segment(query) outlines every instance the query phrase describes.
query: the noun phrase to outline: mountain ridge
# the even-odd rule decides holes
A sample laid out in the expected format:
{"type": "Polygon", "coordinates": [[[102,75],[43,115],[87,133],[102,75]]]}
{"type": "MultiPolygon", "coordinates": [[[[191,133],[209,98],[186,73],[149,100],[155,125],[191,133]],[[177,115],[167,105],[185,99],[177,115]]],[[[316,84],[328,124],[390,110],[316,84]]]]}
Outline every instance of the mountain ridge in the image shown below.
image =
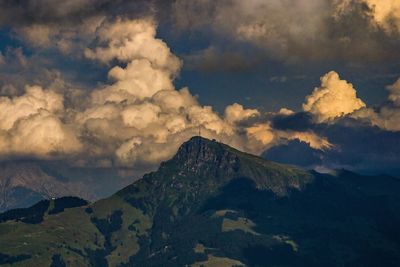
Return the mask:
{"type": "Polygon", "coordinates": [[[162,163],[157,171],[145,175],[140,179],[109,197],[80,207],[62,209],[54,215],[49,212],[50,208],[43,209],[43,220],[33,225],[22,221],[9,220],[0,224],[0,264],[5,262],[14,266],[60,266],[60,262],[68,266],[270,266],[399,266],[400,232],[397,227],[400,222],[400,182],[382,177],[356,177],[346,173],[340,173],[336,176],[305,171],[294,167],[266,161],[259,157],[244,153],[218,142],[199,137],[194,137],[182,145],[172,159],[162,163]]]}
{"type": "Polygon", "coordinates": [[[77,196],[92,201],[109,196],[119,189],[129,184],[134,180],[133,176],[124,177],[119,174],[117,169],[109,168],[78,168],[70,167],[66,164],[62,162],[50,162],[34,160],[17,160],[0,162],[0,212],[16,208],[26,208],[43,199],[59,198],[65,196],[77,196]],[[109,183],[111,179],[114,183],[109,183]]]}
{"type": "MultiPolygon", "coordinates": [[[[186,172],[187,175],[201,176],[206,174],[211,175],[214,180],[220,178],[219,171],[223,171],[225,176],[231,178],[243,176],[251,177],[256,183],[259,188],[271,190],[275,193],[283,195],[288,192],[286,186],[299,189],[313,178],[309,172],[293,166],[281,164],[269,161],[257,156],[242,152],[224,144],[198,136],[196,136],[181,145],[177,152],[169,161],[161,163],[158,171],[162,171],[168,165],[174,165],[179,166],[179,172],[186,172]],[[288,175],[288,179],[282,182],[290,182],[290,178],[293,178],[293,184],[281,184],[282,188],[277,187],[280,185],[267,184],[266,180],[273,179],[275,173],[288,175]],[[264,168],[269,168],[270,174],[259,170],[264,168]],[[245,165],[250,163],[251,166],[245,165]]],[[[154,172],[144,175],[144,178],[151,176],[154,172]]],[[[226,179],[220,182],[225,182],[230,179],[226,179]]]]}

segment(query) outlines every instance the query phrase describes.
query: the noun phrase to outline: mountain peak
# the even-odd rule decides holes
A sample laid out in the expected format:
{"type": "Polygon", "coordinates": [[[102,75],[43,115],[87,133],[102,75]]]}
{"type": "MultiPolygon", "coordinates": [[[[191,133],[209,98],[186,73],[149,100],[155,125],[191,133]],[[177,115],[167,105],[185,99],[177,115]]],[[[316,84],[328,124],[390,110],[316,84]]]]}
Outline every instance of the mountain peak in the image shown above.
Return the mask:
{"type": "Polygon", "coordinates": [[[223,185],[236,178],[248,178],[252,180],[259,189],[265,189],[270,190],[279,195],[284,195],[288,192],[289,188],[295,188],[299,189],[312,180],[312,175],[305,171],[297,168],[268,161],[260,157],[245,153],[219,142],[198,136],[194,136],[180,146],[175,156],[164,164],[163,168],[172,169],[183,176],[196,177],[202,181],[209,180],[218,184],[223,185]]]}
{"type": "Polygon", "coordinates": [[[223,145],[223,144],[216,141],[215,139],[211,140],[207,138],[200,136],[193,136],[187,141],[182,144],[180,148],[187,147],[201,147],[208,146],[215,147],[216,143],[218,145],[223,145]]]}
{"type": "Polygon", "coordinates": [[[206,155],[216,154],[218,155],[222,153],[234,154],[238,157],[246,157],[254,159],[258,159],[264,161],[265,160],[257,156],[252,155],[238,150],[228,145],[213,139],[212,140],[201,136],[193,136],[187,141],[182,144],[179,148],[175,156],[176,157],[189,156],[205,160],[209,159],[206,155]]]}
{"type": "Polygon", "coordinates": [[[229,147],[221,143],[199,136],[194,136],[182,144],[178,150],[177,154],[174,156],[181,159],[185,159],[189,157],[192,159],[203,160],[208,160],[211,154],[216,154],[220,153],[224,150],[229,147]]]}
{"type": "Polygon", "coordinates": [[[222,168],[226,172],[232,173],[237,171],[239,158],[237,154],[232,152],[235,151],[228,146],[219,142],[198,136],[195,136],[190,139],[181,145],[172,161],[187,170],[197,173],[206,169],[210,170],[211,167],[215,171],[222,168]]]}

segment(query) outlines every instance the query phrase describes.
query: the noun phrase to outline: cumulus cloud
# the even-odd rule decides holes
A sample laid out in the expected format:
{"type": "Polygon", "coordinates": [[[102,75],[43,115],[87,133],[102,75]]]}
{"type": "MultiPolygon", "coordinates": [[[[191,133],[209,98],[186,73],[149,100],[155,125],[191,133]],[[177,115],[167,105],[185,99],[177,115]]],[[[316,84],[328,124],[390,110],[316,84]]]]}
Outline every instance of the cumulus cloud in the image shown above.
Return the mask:
{"type": "Polygon", "coordinates": [[[72,129],[61,121],[57,114],[64,112],[63,97],[53,91],[45,90],[38,86],[27,86],[25,94],[21,96],[12,98],[4,97],[0,97],[0,108],[2,111],[0,118],[0,137],[1,157],[13,156],[48,158],[54,158],[61,157],[78,152],[80,148],[80,144],[72,129]]]}
{"type": "Polygon", "coordinates": [[[226,123],[209,107],[202,107],[186,88],[176,91],[172,82],[180,69],[181,61],[174,55],[163,41],[155,37],[156,31],[156,24],[151,19],[131,20],[124,20],[119,18],[115,21],[105,23],[97,30],[96,35],[99,45],[84,52],[87,58],[105,63],[109,63],[114,60],[126,64],[126,66],[114,66],[108,73],[110,84],[92,91],[89,105],[84,111],[77,114],[77,120],[84,131],[86,137],[92,144],[87,151],[92,151],[98,156],[112,154],[120,164],[134,164],[140,162],[154,163],[167,158],[172,155],[179,144],[170,140],[173,134],[178,141],[177,135],[183,132],[197,132],[198,126],[210,131],[216,135],[225,132],[233,133],[231,127],[226,123]],[[141,156],[140,150],[146,154],[141,156]],[[109,145],[103,146],[104,141],[109,145]],[[142,151],[146,145],[146,152],[142,151]],[[170,144],[167,149],[167,140],[170,144]],[[157,151],[162,148],[163,152],[157,151]]]}
{"type": "MultiPolygon", "coordinates": [[[[188,88],[176,89],[173,82],[178,75],[182,65],[181,61],[173,54],[165,42],[156,37],[157,24],[150,18],[130,19],[118,17],[114,19],[104,19],[90,30],[91,35],[86,35],[85,46],[80,53],[89,60],[102,63],[110,68],[107,75],[109,81],[87,92],[88,100],[80,101],[85,92],[73,93],[71,88],[61,90],[55,85],[48,89],[37,86],[27,86],[25,92],[19,96],[1,98],[0,105],[4,112],[0,119],[2,157],[13,156],[48,158],[65,158],[78,165],[93,165],[106,166],[113,165],[133,167],[155,165],[173,155],[181,143],[200,131],[203,136],[216,139],[248,152],[259,153],[285,140],[301,140],[316,149],[330,149],[331,145],[327,139],[307,129],[298,129],[288,130],[276,129],[268,116],[293,116],[295,112],[284,108],[277,112],[266,116],[256,109],[248,109],[237,103],[227,106],[223,115],[219,115],[211,106],[202,106],[190,92],[188,88]]],[[[324,79],[322,87],[330,93],[335,82],[346,89],[349,85],[340,81],[338,77],[324,79]]],[[[54,43],[54,35],[45,29],[43,41],[37,45],[45,45],[54,43]]]]}
{"type": "MultiPolygon", "coordinates": [[[[209,106],[201,105],[187,88],[175,88],[174,79],[179,76],[183,63],[156,34],[157,24],[172,22],[185,35],[193,31],[208,31],[207,49],[199,45],[199,51],[191,51],[183,58],[190,67],[211,70],[241,70],[255,65],[269,57],[287,62],[313,60],[380,60],[395,61],[400,58],[398,27],[399,7],[396,0],[275,1],[239,0],[214,1],[208,0],[180,1],[109,1],[77,0],[61,3],[45,0],[28,0],[22,5],[14,1],[0,1],[0,25],[9,27],[15,36],[31,49],[44,53],[41,58],[35,54],[25,55],[20,47],[0,53],[0,106],[0,157],[65,158],[78,165],[121,165],[129,167],[153,166],[173,155],[180,144],[200,131],[203,136],[216,139],[252,153],[260,153],[275,146],[295,143],[312,148],[313,154],[330,153],[341,150],[345,151],[351,142],[342,142],[330,131],[321,130],[349,117],[378,126],[381,130],[400,131],[400,81],[388,87],[389,95],[387,103],[375,108],[367,108],[351,84],[341,79],[335,71],[321,77],[321,84],[306,99],[302,113],[283,108],[278,112],[263,113],[256,109],[248,109],[236,103],[226,107],[222,115],[209,106]],[[84,69],[90,64],[108,69],[107,75],[86,91],[78,90],[63,80],[61,72],[51,69],[44,55],[61,52],[67,59],[80,60],[84,69]]],[[[270,82],[286,82],[286,77],[273,75],[270,82]]],[[[80,80],[90,71],[83,69],[80,80]]]]}
{"type": "MultiPolygon", "coordinates": [[[[347,117],[362,121],[385,130],[392,131],[400,131],[400,79],[393,84],[386,87],[388,91],[388,98],[386,102],[373,108],[367,106],[362,100],[357,97],[355,89],[352,84],[340,79],[339,75],[336,72],[332,71],[321,77],[321,86],[314,89],[311,95],[306,97],[306,101],[303,105],[303,110],[307,113],[311,114],[317,123],[335,123],[338,119],[347,117]]],[[[304,128],[310,126],[309,121],[301,119],[303,113],[299,113],[292,116],[288,115],[286,118],[278,117],[274,121],[274,126],[279,129],[281,125],[294,125],[293,120],[300,118],[299,124],[304,128]]]]}
{"type": "MultiPolygon", "coordinates": [[[[367,123],[385,130],[394,131],[400,131],[400,79],[393,84],[386,87],[389,94],[386,102],[373,108],[367,106],[362,100],[357,97],[356,90],[351,83],[341,79],[336,72],[332,71],[321,77],[321,86],[314,89],[311,95],[306,97],[306,101],[303,105],[303,110],[312,115],[316,122],[321,123],[334,123],[341,118],[348,117],[363,121],[367,123]]],[[[275,126],[279,128],[281,123],[286,124],[290,122],[290,118],[295,118],[302,115],[301,113],[294,116],[288,116],[289,120],[284,118],[279,118],[279,120],[275,120],[275,126]]],[[[310,127],[307,121],[301,120],[300,124],[306,127],[310,127]]]]}
{"type": "Polygon", "coordinates": [[[0,109],[3,111],[0,115],[0,129],[5,130],[10,130],[19,119],[28,117],[31,115],[38,114],[41,110],[45,110],[51,113],[59,112],[64,109],[63,104],[63,97],[60,95],[52,91],[47,91],[38,86],[27,86],[26,89],[25,94],[19,97],[15,97],[11,98],[7,97],[0,97],[0,109]]]}
{"type": "Polygon", "coordinates": [[[34,156],[47,159],[62,158],[68,155],[74,154],[80,151],[81,145],[74,133],[68,126],[63,124],[58,117],[50,113],[43,111],[39,113],[28,117],[28,118],[19,120],[12,129],[8,131],[9,138],[4,141],[9,141],[8,153],[12,156],[34,156]]]}
{"type": "Polygon", "coordinates": [[[206,137],[214,138],[251,152],[260,151],[271,144],[274,139],[274,131],[264,122],[256,122],[261,113],[255,109],[247,109],[236,103],[227,107],[224,116],[220,116],[211,106],[202,106],[186,87],[178,90],[174,87],[173,80],[180,72],[181,62],[170,50],[166,43],[156,37],[156,25],[151,18],[131,19],[117,18],[113,20],[104,20],[98,25],[83,54],[87,59],[107,65],[113,64],[108,73],[109,82],[91,90],[87,101],[78,101],[65,93],[71,90],[45,90],[39,86],[27,87],[23,95],[16,97],[3,97],[1,104],[6,112],[0,119],[3,139],[2,146],[13,144],[2,150],[2,157],[11,154],[15,155],[47,158],[56,157],[65,157],[80,165],[91,164],[107,165],[112,164],[134,167],[141,165],[153,165],[172,156],[181,143],[199,132],[206,137]],[[255,119],[256,123],[243,123],[255,119]]]}
{"type": "Polygon", "coordinates": [[[260,114],[259,110],[253,109],[244,109],[243,106],[237,103],[235,103],[225,108],[225,119],[229,122],[233,123],[238,122],[249,119],[249,118],[259,116],[260,114]]]}
{"type": "Polygon", "coordinates": [[[254,138],[255,142],[251,142],[252,149],[256,150],[259,153],[263,151],[267,147],[271,144],[274,139],[274,132],[272,128],[269,123],[259,123],[254,125],[247,128],[246,129],[246,133],[247,137],[251,140],[254,138]]]}
{"type": "Polygon", "coordinates": [[[96,59],[102,62],[108,62],[111,60],[116,59],[122,62],[130,62],[135,59],[146,59],[161,68],[171,69],[173,72],[180,68],[180,61],[171,53],[167,45],[159,39],[155,39],[156,31],[156,25],[151,19],[131,20],[124,20],[119,17],[116,22],[103,24],[97,31],[96,34],[100,42],[108,44],[104,47],[97,47],[93,50],[89,49],[85,50],[85,55],[91,59],[96,59]]]}
{"type": "Polygon", "coordinates": [[[366,106],[364,102],[361,99],[357,98],[356,91],[353,87],[353,85],[344,80],[341,80],[339,76],[336,72],[332,71],[321,77],[321,86],[314,89],[313,93],[306,97],[306,101],[303,105],[303,110],[314,115],[319,122],[328,121],[351,113],[366,106]]]}
{"type": "Polygon", "coordinates": [[[115,102],[120,102],[125,100],[134,101],[137,99],[142,100],[149,97],[162,90],[175,90],[172,81],[180,69],[181,65],[180,61],[176,56],[172,54],[168,46],[162,40],[155,38],[156,32],[156,25],[151,19],[131,20],[123,20],[119,18],[116,22],[103,24],[96,32],[96,37],[100,43],[106,44],[103,46],[99,46],[93,49],[85,49],[85,57],[105,63],[115,60],[128,64],[124,67],[116,66],[109,71],[108,76],[114,82],[101,90],[95,91],[92,95],[93,102],[101,104],[108,101],[115,102]]]}
{"type": "Polygon", "coordinates": [[[390,33],[393,33],[393,31],[400,33],[400,2],[396,0],[362,0],[369,6],[372,11],[373,17],[377,24],[384,28],[384,29],[390,33]]]}

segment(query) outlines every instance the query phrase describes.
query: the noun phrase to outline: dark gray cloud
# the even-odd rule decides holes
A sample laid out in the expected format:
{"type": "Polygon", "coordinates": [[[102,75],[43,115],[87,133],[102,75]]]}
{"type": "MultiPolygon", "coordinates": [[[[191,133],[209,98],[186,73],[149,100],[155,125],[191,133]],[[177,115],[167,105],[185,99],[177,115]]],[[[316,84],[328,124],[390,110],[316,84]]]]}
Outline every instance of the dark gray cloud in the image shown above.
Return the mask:
{"type": "Polygon", "coordinates": [[[267,59],[256,49],[248,49],[246,50],[241,47],[227,46],[224,47],[210,46],[202,50],[192,52],[183,56],[185,64],[185,69],[206,72],[219,72],[224,71],[233,72],[253,70],[256,67],[262,64],[267,59]]]}
{"type": "Polygon", "coordinates": [[[48,24],[54,23],[58,24],[62,23],[75,24],[79,24],[81,20],[91,16],[104,15],[115,15],[137,17],[150,14],[155,13],[160,9],[168,6],[169,1],[149,0],[136,0],[132,1],[124,0],[77,0],[63,1],[41,0],[2,0],[0,3],[1,16],[0,17],[0,24],[8,26],[19,26],[28,25],[33,23],[48,24]]]}
{"type": "MultiPolygon", "coordinates": [[[[262,154],[265,158],[279,162],[297,165],[308,168],[315,168],[340,169],[342,168],[364,173],[400,175],[400,132],[396,132],[386,131],[376,127],[371,126],[356,120],[348,119],[343,119],[333,124],[318,124],[312,125],[307,129],[313,131],[318,134],[326,137],[333,146],[331,149],[320,150],[311,148],[308,144],[294,140],[272,148],[262,154]]],[[[293,124],[287,123],[286,129],[293,128],[293,124]]],[[[283,124],[279,126],[283,127],[283,124]]]]}
{"type": "Polygon", "coordinates": [[[246,1],[232,0],[215,1],[207,0],[184,1],[180,0],[137,0],[133,1],[123,0],[73,0],[69,1],[33,0],[1,0],[0,5],[0,25],[15,28],[36,24],[55,25],[79,25],[90,17],[101,16],[113,17],[118,16],[133,18],[152,15],[161,24],[169,24],[174,35],[205,33],[210,38],[209,46],[193,52],[192,59],[196,58],[199,63],[193,64],[201,68],[215,68],[215,61],[224,62],[228,65],[240,66],[234,62],[242,62],[245,67],[248,62],[254,63],[259,54],[246,54],[247,47],[233,44],[248,43],[262,50],[268,57],[281,59],[287,62],[296,62],[328,60],[381,61],[396,60],[400,58],[400,35],[395,22],[384,26],[376,22],[371,4],[366,0],[309,1],[287,0],[278,2],[270,0],[259,1],[253,0],[246,1]],[[238,50],[231,53],[231,61],[225,51],[228,46],[238,50]],[[387,25],[393,25],[389,33],[387,25]]]}
{"type": "MultiPolygon", "coordinates": [[[[177,28],[184,32],[211,32],[214,46],[219,43],[221,39],[239,43],[249,43],[262,50],[264,54],[271,58],[277,58],[289,63],[303,64],[306,62],[327,61],[335,62],[339,61],[370,62],[397,61],[400,57],[400,52],[398,48],[400,43],[400,35],[394,24],[390,31],[387,25],[383,26],[376,21],[373,6],[364,0],[339,1],[297,1],[293,0],[277,1],[268,0],[262,1],[249,1],[227,0],[222,1],[200,0],[191,1],[177,0],[173,5],[173,19],[177,28]]],[[[224,56],[222,52],[220,55],[214,53],[215,61],[224,61],[224,56]]],[[[210,54],[206,54],[202,59],[206,62],[210,62],[210,54]]]]}
{"type": "MultiPolygon", "coordinates": [[[[38,45],[32,38],[41,34],[50,34],[50,40],[43,38],[39,40],[39,44],[46,45],[48,41],[65,51],[73,48],[61,37],[71,36],[71,31],[80,31],[73,28],[87,24],[91,18],[102,17],[112,18],[117,16],[133,18],[152,16],[162,26],[168,25],[168,34],[172,39],[177,38],[186,41],[185,36],[201,35],[206,41],[201,45],[181,54],[185,60],[187,69],[212,72],[216,70],[231,71],[240,71],[252,69],[271,59],[293,64],[307,64],[311,62],[397,62],[400,58],[400,33],[393,22],[392,30],[388,33],[388,27],[377,23],[369,0],[306,1],[292,0],[279,1],[267,0],[262,1],[252,0],[247,1],[231,0],[214,1],[208,0],[194,0],[190,1],[174,0],[73,0],[69,1],[33,0],[0,0],[0,25],[10,28],[29,45],[38,45]]],[[[84,31],[67,41],[78,43],[88,34],[84,31]]]]}
{"type": "Polygon", "coordinates": [[[279,115],[272,118],[272,126],[276,129],[281,130],[302,131],[306,131],[312,129],[314,125],[312,116],[310,113],[304,112],[299,112],[291,115],[279,115]]]}
{"type": "Polygon", "coordinates": [[[292,140],[285,144],[273,147],[265,152],[263,153],[263,157],[270,160],[282,163],[287,164],[295,165],[305,167],[311,167],[318,166],[322,164],[322,160],[321,160],[323,152],[319,150],[311,148],[307,143],[296,140],[292,140]]]}

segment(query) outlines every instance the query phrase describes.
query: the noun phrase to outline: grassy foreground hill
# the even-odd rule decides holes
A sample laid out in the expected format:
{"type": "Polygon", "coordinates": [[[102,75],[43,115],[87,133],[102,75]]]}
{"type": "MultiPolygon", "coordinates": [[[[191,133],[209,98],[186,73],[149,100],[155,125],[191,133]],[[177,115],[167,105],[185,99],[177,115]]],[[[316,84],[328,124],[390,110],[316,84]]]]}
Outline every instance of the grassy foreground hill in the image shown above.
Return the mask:
{"type": "Polygon", "coordinates": [[[236,266],[400,266],[400,180],[387,176],[367,177],[344,171],[331,175],[308,172],[289,166],[274,163],[236,150],[223,144],[199,137],[194,137],[181,146],[175,156],[170,160],[161,164],[157,171],[146,175],[141,179],[106,199],[90,204],[75,198],[42,202],[29,209],[9,212],[0,216],[0,264],[12,266],[236,266]]]}

